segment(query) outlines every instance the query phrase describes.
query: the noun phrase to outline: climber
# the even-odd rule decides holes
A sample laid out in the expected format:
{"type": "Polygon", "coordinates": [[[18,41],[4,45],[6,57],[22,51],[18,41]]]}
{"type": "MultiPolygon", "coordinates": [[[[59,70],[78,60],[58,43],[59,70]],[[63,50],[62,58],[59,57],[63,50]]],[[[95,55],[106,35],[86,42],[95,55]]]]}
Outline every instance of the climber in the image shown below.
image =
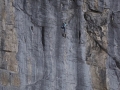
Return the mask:
{"type": "Polygon", "coordinates": [[[64,22],[61,27],[64,31],[65,32],[61,35],[64,37],[66,37],[65,28],[67,24],[65,23],[67,22],[64,22]]]}

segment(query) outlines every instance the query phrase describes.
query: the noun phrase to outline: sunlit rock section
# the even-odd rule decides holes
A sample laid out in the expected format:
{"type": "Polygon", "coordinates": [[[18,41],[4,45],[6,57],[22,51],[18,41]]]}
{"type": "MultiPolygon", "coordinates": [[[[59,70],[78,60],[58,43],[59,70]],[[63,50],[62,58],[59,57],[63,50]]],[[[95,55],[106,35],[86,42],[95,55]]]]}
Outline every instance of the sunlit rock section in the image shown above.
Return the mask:
{"type": "Polygon", "coordinates": [[[84,12],[84,17],[86,21],[87,44],[87,47],[86,54],[87,52],[86,61],[88,65],[89,63],[90,67],[91,78],[93,89],[98,90],[107,90],[106,79],[106,62],[108,54],[107,49],[107,42],[108,44],[107,40],[108,26],[107,22],[109,19],[108,17],[109,13],[109,9],[103,8],[104,6],[104,1],[100,1],[100,2],[96,0],[92,0],[90,1],[86,1],[87,5],[86,6],[87,8],[85,14],[84,12]]]}
{"type": "Polygon", "coordinates": [[[120,0],[1,0],[0,3],[0,65],[0,90],[120,90],[120,76],[119,43],[120,37],[119,33],[120,13],[120,0]],[[66,23],[65,31],[66,37],[62,35],[65,33],[61,27],[62,23],[66,23]]]}
{"type": "Polygon", "coordinates": [[[16,57],[18,50],[18,41],[15,25],[15,9],[12,5],[12,2],[14,2],[14,0],[1,0],[0,3],[0,90],[9,90],[8,86],[9,88],[10,86],[12,90],[13,89],[20,86],[20,78],[18,72],[19,71],[18,68],[18,63],[16,57]]]}

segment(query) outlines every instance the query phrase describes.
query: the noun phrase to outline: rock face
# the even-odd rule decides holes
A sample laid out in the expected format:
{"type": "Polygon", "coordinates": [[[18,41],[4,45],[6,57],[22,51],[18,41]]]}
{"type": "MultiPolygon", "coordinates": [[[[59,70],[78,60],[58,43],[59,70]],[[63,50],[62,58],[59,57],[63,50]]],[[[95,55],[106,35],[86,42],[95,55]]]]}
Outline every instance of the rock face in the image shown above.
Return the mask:
{"type": "Polygon", "coordinates": [[[0,0],[0,90],[120,90],[120,43],[120,0],[0,0]],[[63,37],[64,32],[61,27],[63,22],[67,23],[65,30],[66,37],[63,37]]]}

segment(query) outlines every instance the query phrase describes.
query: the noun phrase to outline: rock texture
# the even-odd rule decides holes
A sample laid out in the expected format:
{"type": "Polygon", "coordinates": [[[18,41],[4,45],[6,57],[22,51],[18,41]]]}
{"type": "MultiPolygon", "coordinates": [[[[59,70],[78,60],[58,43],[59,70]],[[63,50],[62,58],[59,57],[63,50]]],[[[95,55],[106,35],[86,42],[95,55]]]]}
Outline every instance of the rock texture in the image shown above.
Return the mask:
{"type": "Polygon", "coordinates": [[[120,41],[120,0],[0,0],[0,90],[120,90],[120,41]],[[63,22],[67,22],[66,31],[66,38],[62,36],[63,30],[60,28],[63,22]]]}

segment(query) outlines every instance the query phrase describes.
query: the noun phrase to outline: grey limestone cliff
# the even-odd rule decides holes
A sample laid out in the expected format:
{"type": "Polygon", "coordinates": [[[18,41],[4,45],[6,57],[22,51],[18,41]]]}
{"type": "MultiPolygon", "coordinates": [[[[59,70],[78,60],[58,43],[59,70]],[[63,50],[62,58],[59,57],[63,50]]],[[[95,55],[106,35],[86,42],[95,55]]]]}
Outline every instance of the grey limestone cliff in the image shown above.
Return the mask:
{"type": "Polygon", "coordinates": [[[120,28],[120,0],[0,0],[0,90],[120,90],[120,28]],[[61,27],[64,22],[68,23],[65,29],[66,37],[62,37],[63,31],[61,27]]]}

